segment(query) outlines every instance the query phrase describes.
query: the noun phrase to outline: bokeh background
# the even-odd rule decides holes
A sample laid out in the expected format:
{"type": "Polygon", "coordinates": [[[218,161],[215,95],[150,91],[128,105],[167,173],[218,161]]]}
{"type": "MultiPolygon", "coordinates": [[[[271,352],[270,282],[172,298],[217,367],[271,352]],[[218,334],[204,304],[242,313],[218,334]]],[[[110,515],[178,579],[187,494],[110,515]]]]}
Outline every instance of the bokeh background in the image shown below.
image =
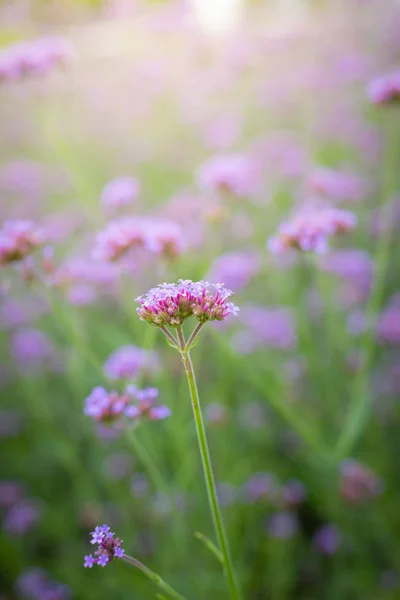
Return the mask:
{"type": "Polygon", "coordinates": [[[1,599],[84,600],[156,598],[157,589],[140,574],[118,559],[104,568],[83,569],[83,556],[90,552],[89,531],[104,521],[124,539],[126,551],[150,566],[191,600],[228,597],[218,563],[194,535],[197,530],[213,539],[187,388],[178,353],[169,348],[160,332],[137,319],[135,297],[158,283],[183,278],[221,281],[234,290],[241,313],[220,325],[208,324],[193,352],[219,492],[243,597],[250,600],[394,600],[400,598],[399,426],[400,360],[400,278],[399,274],[400,178],[400,106],[375,106],[365,91],[371,79],[400,67],[400,4],[390,0],[181,1],[11,1],[0,5],[0,216],[3,221],[29,219],[43,231],[46,245],[25,260],[1,265],[1,481],[1,599]],[[270,253],[266,240],[299,208],[329,205],[353,212],[359,220],[353,232],[333,239],[328,254],[270,253]],[[155,387],[172,416],[156,422],[144,418],[137,429],[99,426],[82,411],[93,386],[121,390],[126,383],[155,387]],[[112,220],[126,217],[145,218],[141,227],[156,230],[159,247],[134,249],[115,261],[106,260],[99,234],[112,220]],[[112,353],[128,344],[137,348],[125,350],[125,377],[104,365],[112,353]]]}

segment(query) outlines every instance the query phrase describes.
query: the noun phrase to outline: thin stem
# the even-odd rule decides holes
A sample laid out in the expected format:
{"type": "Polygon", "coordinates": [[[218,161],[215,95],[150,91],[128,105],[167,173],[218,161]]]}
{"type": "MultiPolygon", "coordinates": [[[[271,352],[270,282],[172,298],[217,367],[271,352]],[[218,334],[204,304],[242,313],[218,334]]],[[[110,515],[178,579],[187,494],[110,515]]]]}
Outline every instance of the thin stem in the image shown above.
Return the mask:
{"type": "MultiPolygon", "coordinates": [[[[376,333],[376,318],[384,296],[387,271],[390,260],[390,251],[393,235],[392,215],[393,207],[382,205],[379,217],[382,227],[377,243],[374,260],[373,286],[366,309],[366,317],[365,332],[362,339],[361,365],[355,377],[352,392],[352,399],[342,432],[338,439],[335,450],[338,460],[348,456],[361,434],[368,416],[372,399],[369,383],[370,368],[374,357],[376,333]],[[390,208],[386,216],[384,211],[390,208]]],[[[398,154],[396,150],[398,137],[398,128],[393,126],[391,114],[391,121],[385,123],[387,136],[385,158],[385,168],[382,185],[382,198],[387,200],[396,189],[397,161],[398,154]]]]}
{"type": "Polygon", "coordinates": [[[179,343],[179,348],[181,352],[184,352],[185,350],[185,345],[186,345],[184,336],[183,332],[182,327],[178,327],[177,331],[178,335],[179,343]]]}
{"type": "Polygon", "coordinates": [[[239,600],[240,597],[238,587],[235,579],[233,565],[230,553],[229,546],[224,526],[221,512],[217,496],[216,488],[206,436],[194,371],[192,362],[188,351],[182,351],[181,354],[188,382],[197,434],[200,452],[204,473],[210,508],[216,533],[219,543],[220,549],[224,558],[225,572],[232,600],[239,600]]]}
{"type": "Polygon", "coordinates": [[[179,346],[177,340],[168,330],[168,329],[164,326],[160,328],[161,330],[166,336],[173,346],[179,349],[179,346]]]}
{"type": "Polygon", "coordinates": [[[121,558],[139,570],[149,579],[170,596],[173,600],[186,600],[185,597],[176,591],[168,584],[156,573],[154,572],[138,560],[128,555],[125,555],[121,558]]]}
{"type": "Polygon", "coordinates": [[[189,351],[191,347],[197,339],[198,335],[204,324],[204,323],[199,322],[193,331],[188,340],[185,349],[189,351]]]}

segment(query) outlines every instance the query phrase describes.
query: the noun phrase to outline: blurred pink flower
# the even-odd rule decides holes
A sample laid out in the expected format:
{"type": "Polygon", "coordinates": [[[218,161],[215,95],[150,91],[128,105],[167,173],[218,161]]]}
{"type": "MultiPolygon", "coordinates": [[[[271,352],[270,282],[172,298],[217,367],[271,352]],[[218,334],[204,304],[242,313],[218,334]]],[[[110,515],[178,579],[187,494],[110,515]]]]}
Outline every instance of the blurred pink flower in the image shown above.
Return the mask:
{"type": "Polygon", "coordinates": [[[244,154],[229,154],[225,155],[218,155],[211,158],[200,167],[197,173],[197,182],[200,188],[205,189],[222,192],[227,192],[235,196],[242,197],[252,197],[257,194],[260,188],[260,174],[255,161],[244,154]]]}
{"type": "Polygon", "coordinates": [[[367,87],[367,96],[371,103],[378,105],[382,105],[400,102],[400,71],[390,73],[380,76],[370,81],[367,87]]]}
{"type": "Polygon", "coordinates": [[[259,272],[261,265],[260,258],[256,252],[251,251],[249,252],[233,252],[224,254],[220,256],[214,261],[206,278],[212,281],[222,281],[227,287],[232,289],[236,293],[243,289],[254,276],[259,272]]]}
{"type": "Polygon", "coordinates": [[[356,202],[361,200],[366,196],[367,186],[365,180],[357,175],[350,172],[338,171],[324,167],[318,167],[309,175],[308,184],[310,192],[318,194],[325,197],[331,201],[351,201],[356,202]]]}
{"type": "Polygon", "coordinates": [[[100,202],[103,207],[111,209],[116,209],[128,206],[136,200],[140,190],[140,186],[138,180],[131,177],[119,177],[109,182],[102,190],[100,198],[100,202]]]}
{"type": "Polygon", "coordinates": [[[271,252],[275,253],[279,253],[294,249],[314,252],[318,254],[323,254],[327,252],[329,237],[335,234],[349,232],[354,228],[357,222],[357,218],[355,214],[351,212],[332,208],[322,208],[318,209],[305,211],[294,216],[292,219],[281,224],[278,229],[278,233],[268,240],[268,247],[271,252]]]}
{"type": "Polygon", "coordinates": [[[0,231],[0,265],[5,265],[15,261],[19,261],[23,259],[33,251],[44,243],[45,240],[43,232],[32,222],[27,220],[21,221],[5,221],[0,231]]]}

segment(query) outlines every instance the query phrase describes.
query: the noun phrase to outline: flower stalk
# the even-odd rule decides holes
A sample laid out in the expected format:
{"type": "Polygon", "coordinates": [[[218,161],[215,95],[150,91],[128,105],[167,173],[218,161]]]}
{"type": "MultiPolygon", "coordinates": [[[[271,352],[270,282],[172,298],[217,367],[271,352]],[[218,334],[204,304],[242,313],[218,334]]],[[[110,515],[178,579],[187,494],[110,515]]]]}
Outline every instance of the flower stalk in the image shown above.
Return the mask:
{"type": "MultiPolygon", "coordinates": [[[[231,598],[233,600],[239,600],[240,596],[234,573],[234,570],[227,537],[218,500],[211,460],[201,408],[199,395],[197,387],[193,365],[188,348],[190,343],[185,344],[183,332],[180,326],[177,331],[180,344],[180,349],[182,360],[184,366],[189,388],[196,430],[201,458],[202,462],[210,509],[215,529],[221,552],[223,556],[226,576],[231,598]]],[[[200,326],[196,326],[198,330],[194,337],[196,337],[200,326]]]]}
{"type": "Polygon", "coordinates": [[[138,560],[128,555],[124,555],[122,559],[139,570],[150,580],[154,583],[169,596],[172,600],[186,600],[185,597],[176,591],[167,583],[161,578],[161,576],[154,572],[138,560]]]}

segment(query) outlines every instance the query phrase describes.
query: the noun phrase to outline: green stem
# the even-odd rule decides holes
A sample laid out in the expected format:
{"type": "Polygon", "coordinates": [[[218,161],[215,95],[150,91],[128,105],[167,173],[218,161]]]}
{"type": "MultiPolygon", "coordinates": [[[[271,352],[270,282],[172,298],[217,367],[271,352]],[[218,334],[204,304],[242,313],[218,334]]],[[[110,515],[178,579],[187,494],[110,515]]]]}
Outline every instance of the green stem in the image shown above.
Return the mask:
{"type": "MultiPolygon", "coordinates": [[[[379,218],[383,227],[378,239],[374,259],[373,288],[366,309],[366,320],[365,331],[361,344],[362,350],[360,358],[361,365],[357,373],[353,384],[351,405],[341,434],[338,439],[335,450],[338,460],[348,456],[361,434],[367,419],[372,399],[369,383],[369,372],[374,357],[376,330],[376,318],[384,297],[387,270],[390,259],[390,250],[393,234],[393,226],[391,210],[385,216],[384,211],[389,207],[382,205],[380,211],[379,218]]],[[[392,121],[386,123],[386,136],[385,169],[381,194],[382,198],[387,200],[396,189],[398,130],[392,121]]]]}
{"type": "Polygon", "coordinates": [[[138,560],[128,555],[124,555],[122,560],[124,560],[139,570],[149,579],[170,596],[173,600],[186,600],[185,597],[176,591],[168,584],[156,573],[151,570],[138,560]]]}
{"type": "MultiPolygon", "coordinates": [[[[219,543],[220,549],[224,558],[225,572],[232,600],[239,600],[240,597],[238,587],[235,579],[233,565],[230,553],[228,541],[217,496],[216,488],[211,461],[201,409],[200,403],[193,366],[189,352],[182,349],[181,354],[189,387],[198,440],[204,473],[210,508],[216,533],[219,543]]],[[[179,328],[177,332],[182,345],[184,343],[183,334],[179,328]]]]}

